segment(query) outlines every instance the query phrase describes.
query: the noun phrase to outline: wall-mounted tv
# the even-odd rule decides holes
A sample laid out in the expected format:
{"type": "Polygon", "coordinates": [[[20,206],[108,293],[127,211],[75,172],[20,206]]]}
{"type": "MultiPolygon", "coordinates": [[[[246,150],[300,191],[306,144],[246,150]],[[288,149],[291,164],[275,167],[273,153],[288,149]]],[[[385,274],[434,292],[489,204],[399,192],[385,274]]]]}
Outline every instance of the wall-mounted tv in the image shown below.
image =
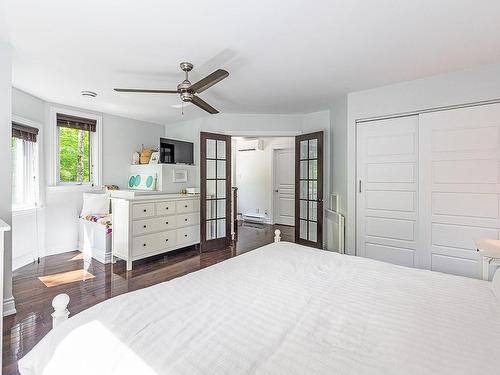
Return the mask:
{"type": "Polygon", "coordinates": [[[175,164],[194,164],[194,160],[193,143],[177,140],[162,138],[160,138],[160,163],[175,164]]]}

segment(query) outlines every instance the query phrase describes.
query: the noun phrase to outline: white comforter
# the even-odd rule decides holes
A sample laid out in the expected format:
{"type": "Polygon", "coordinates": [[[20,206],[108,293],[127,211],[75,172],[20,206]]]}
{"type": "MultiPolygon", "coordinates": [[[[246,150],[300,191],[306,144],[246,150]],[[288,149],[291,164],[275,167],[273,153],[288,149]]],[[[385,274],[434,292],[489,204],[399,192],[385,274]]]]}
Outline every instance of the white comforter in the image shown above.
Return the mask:
{"type": "Polygon", "coordinates": [[[180,278],[108,300],[73,317],[51,332],[18,363],[22,374],[184,374],[188,375],[207,374],[434,374],[500,374],[500,304],[488,282],[396,266],[365,259],[336,254],[282,242],[270,245],[180,278]]]}

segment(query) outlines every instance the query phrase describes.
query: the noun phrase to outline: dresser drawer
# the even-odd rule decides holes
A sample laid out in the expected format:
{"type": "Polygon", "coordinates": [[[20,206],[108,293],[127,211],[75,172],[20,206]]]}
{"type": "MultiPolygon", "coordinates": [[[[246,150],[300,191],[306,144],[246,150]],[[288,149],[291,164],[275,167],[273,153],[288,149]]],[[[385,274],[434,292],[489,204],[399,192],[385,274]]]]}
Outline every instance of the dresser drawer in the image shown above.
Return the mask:
{"type": "Polygon", "coordinates": [[[132,218],[135,219],[142,218],[151,217],[155,215],[155,208],[154,203],[144,203],[140,204],[134,204],[132,207],[132,218]]]}
{"type": "Polygon", "coordinates": [[[179,213],[195,212],[199,211],[199,200],[185,200],[181,201],[177,201],[176,204],[176,212],[179,213]]]}
{"type": "Polygon", "coordinates": [[[176,231],[168,231],[164,232],[134,237],[133,240],[132,257],[136,258],[142,255],[168,248],[175,246],[175,241],[176,231]]]}
{"type": "Polygon", "coordinates": [[[167,217],[154,218],[150,219],[136,220],[132,222],[132,235],[134,236],[154,232],[170,230],[175,228],[176,224],[175,217],[171,217],[167,216],[167,217]]]}
{"type": "Polygon", "coordinates": [[[176,207],[175,202],[170,201],[166,201],[164,202],[159,202],[155,204],[156,211],[156,215],[165,215],[174,214],[176,211],[176,207]]]}
{"type": "Polygon", "coordinates": [[[197,211],[196,213],[182,214],[178,214],[176,217],[177,228],[188,226],[199,224],[200,220],[200,215],[197,211]]]}
{"type": "Polygon", "coordinates": [[[200,227],[198,226],[190,226],[192,227],[188,227],[177,229],[177,244],[180,245],[187,243],[199,242],[200,236],[200,227]]]}

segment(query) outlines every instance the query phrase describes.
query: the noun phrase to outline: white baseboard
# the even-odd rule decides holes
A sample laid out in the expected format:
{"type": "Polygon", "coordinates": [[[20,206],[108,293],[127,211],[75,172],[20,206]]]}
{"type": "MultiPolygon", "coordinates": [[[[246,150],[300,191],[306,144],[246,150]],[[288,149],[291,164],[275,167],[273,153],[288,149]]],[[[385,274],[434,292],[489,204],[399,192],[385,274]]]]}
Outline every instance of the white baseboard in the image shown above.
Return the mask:
{"type": "Polygon", "coordinates": [[[4,318],[6,316],[12,315],[16,313],[15,302],[14,297],[10,297],[10,298],[4,300],[3,303],[3,314],[4,318]]]}
{"type": "Polygon", "coordinates": [[[112,262],[112,255],[111,251],[109,251],[105,253],[101,250],[93,248],[89,249],[89,251],[85,251],[84,252],[82,244],[81,246],[80,244],[78,249],[81,253],[85,255],[87,254],[91,256],[94,259],[100,262],[100,263],[107,264],[112,262]]]}
{"type": "Polygon", "coordinates": [[[12,261],[12,268],[14,272],[16,270],[35,261],[34,256],[33,254],[26,254],[19,257],[13,258],[12,261]]]}

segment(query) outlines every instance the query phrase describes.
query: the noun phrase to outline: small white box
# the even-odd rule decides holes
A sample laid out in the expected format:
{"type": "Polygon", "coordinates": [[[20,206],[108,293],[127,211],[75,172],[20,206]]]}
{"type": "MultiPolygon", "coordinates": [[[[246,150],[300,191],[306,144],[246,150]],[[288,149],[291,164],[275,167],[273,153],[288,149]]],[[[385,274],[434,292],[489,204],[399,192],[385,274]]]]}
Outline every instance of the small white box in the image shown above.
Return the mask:
{"type": "Polygon", "coordinates": [[[189,194],[198,194],[200,193],[200,189],[196,187],[187,187],[186,189],[186,193],[189,194]]]}

